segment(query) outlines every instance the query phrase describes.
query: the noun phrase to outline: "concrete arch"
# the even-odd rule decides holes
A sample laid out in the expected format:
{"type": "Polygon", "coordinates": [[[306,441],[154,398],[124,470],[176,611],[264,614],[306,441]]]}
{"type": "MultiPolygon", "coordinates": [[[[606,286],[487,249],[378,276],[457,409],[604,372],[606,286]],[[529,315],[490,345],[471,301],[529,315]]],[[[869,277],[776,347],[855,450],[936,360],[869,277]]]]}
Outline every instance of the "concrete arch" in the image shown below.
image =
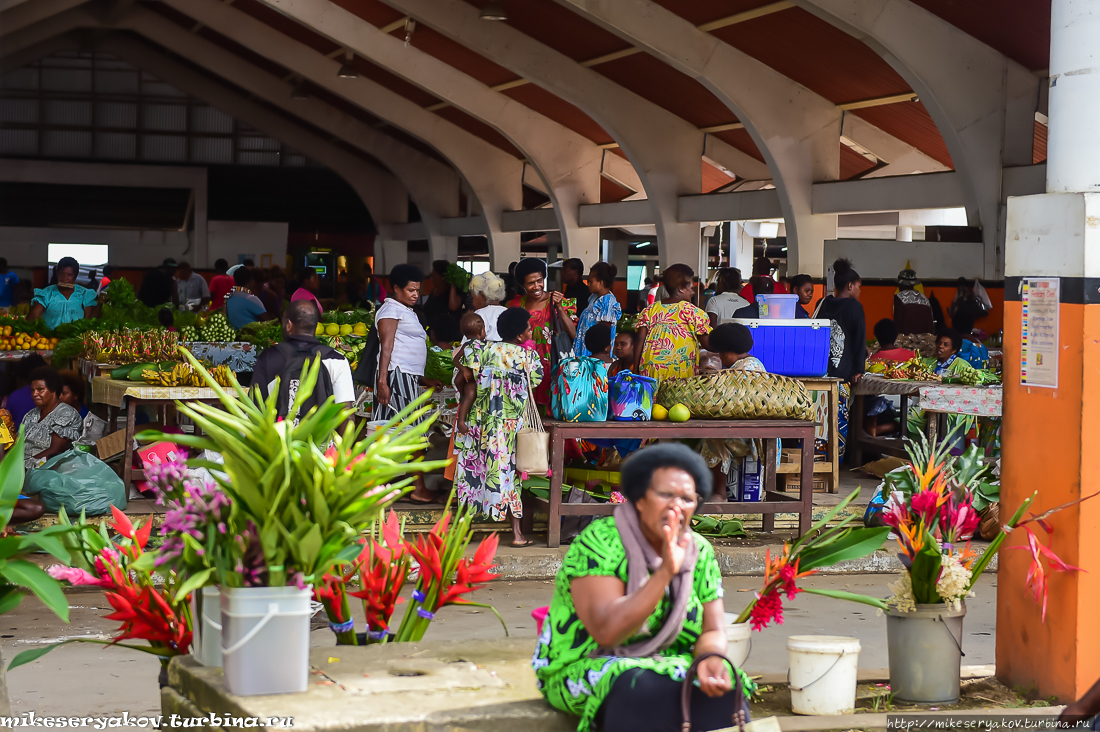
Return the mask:
{"type": "Polygon", "coordinates": [[[836,238],[836,215],[815,216],[812,212],[812,183],[839,179],[839,143],[842,115],[835,105],[737,49],[700,30],[676,14],[648,0],[556,0],[612,32],[646,50],[706,86],[734,112],[752,136],[768,163],[787,224],[789,271],[824,276],[823,252],[825,240],[836,238]]]}
{"type": "MultiPolygon", "coordinates": [[[[185,2],[178,6],[183,12],[254,52],[271,59],[311,82],[359,106],[374,115],[420,139],[435,149],[453,165],[475,195],[484,219],[494,268],[505,268],[508,262],[520,258],[520,234],[501,230],[502,212],[522,208],[522,162],[501,150],[367,78],[341,79],[336,75],[342,61],[328,58],[257,20],[224,4],[185,2]]],[[[454,258],[458,238],[442,236],[432,237],[432,253],[435,258],[454,258]]],[[[454,211],[446,216],[459,216],[456,198],[454,211]]],[[[392,146],[393,140],[382,135],[392,146]]]]}
{"type": "Polygon", "coordinates": [[[1027,69],[928,11],[907,0],[794,0],[795,4],[866,43],[883,57],[913,88],[938,127],[961,179],[970,224],[983,227],[986,278],[1003,278],[1004,207],[1001,202],[1003,166],[1031,165],[1034,114],[1038,101],[1039,79],[1027,69]]]}
{"type": "MultiPolygon", "coordinates": [[[[700,192],[704,134],[689,123],[507,25],[482,21],[476,8],[460,0],[387,0],[387,4],[579,107],[615,139],[634,166],[647,192],[652,217],[660,240],[660,255],[663,263],[686,262],[694,265],[699,261],[700,235],[698,224],[681,224],[678,219],[678,196],[700,192]]],[[[730,146],[715,140],[709,140],[706,153],[720,162],[726,154],[741,159],[743,152],[732,155],[730,146]]],[[[269,5],[281,9],[293,0],[265,0],[269,5]]]]}

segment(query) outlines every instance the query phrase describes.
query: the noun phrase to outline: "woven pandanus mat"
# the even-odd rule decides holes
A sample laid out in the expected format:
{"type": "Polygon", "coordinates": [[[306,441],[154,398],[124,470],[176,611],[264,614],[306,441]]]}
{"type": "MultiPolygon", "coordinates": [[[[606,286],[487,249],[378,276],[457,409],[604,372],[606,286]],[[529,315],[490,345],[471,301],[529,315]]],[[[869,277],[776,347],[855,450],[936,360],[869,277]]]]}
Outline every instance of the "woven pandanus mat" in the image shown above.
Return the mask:
{"type": "Polygon", "coordinates": [[[787,377],[757,372],[723,370],[717,373],[681,379],[672,379],[662,382],[657,395],[657,402],[668,410],[679,402],[687,406],[693,417],[724,419],[801,419],[808,420],[813,418],[813,401],[809,393],[801,382],[787,377]]]}

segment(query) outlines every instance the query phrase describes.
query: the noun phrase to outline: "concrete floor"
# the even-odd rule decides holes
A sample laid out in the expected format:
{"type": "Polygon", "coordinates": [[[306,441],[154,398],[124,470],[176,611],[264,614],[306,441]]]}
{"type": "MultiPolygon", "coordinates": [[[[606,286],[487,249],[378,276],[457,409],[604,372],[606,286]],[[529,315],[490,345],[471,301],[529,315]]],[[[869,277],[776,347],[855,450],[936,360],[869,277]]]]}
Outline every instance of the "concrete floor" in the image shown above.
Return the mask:
{"type": "MultiPolygon", "coordinates": [[[[137,716],[159,712],[158,661],[153,657],[133,651],[85,643],[76,643],[56,649],[39,660],[10,672],[7,678],[13,713],[33,710],[39,714],[98,714],[127,711],[137,716]]],[[[860,668],[881,669],[888,667],[885,622],[873,608],[803,593],[785,607],[785,623],[753,635],[753,647],[747,666],[750,673],[784,673],[787,667],[786,637],[790,635],[805,634],[849,635],[861,639],[860,668]]],[[[108,637],[115,624],[101,619],[109,610],[101,592],[71,592],[71,624],[66,626],[33,599],[28,599],[14,612],[4,615],[0,633],[5,666],[16,653],[47,643],[75,637],[108,637]]],[[[496,582],[476,598],[493,604],[505,619],[513,637],[529,636],[533,646],[536,632],[531,610],[550,603],[552,587],[549,581],[496,582]]],[[[969,601],[964,640],[965,664],[993,664],[996,603],[996,577],[992,575],[978,585],[976,598],[969,601]]],[[[431,640],[497,638],[504,632],[497,618],[487,609],[448,607],[432,625],[425,639],[431,640]]],[[[887,585],[895,576],[879,574],[807,578],[803,586],[848,590],[879,597],[889,596],[887,585]]],[[[739,613],[760,583],[760,577],[730,577],[724,581],[727,611],[739,613]]],[[[333,645],[334,637],[322,628],[313,632],[313,644],[320,646],[333,645]]]]}

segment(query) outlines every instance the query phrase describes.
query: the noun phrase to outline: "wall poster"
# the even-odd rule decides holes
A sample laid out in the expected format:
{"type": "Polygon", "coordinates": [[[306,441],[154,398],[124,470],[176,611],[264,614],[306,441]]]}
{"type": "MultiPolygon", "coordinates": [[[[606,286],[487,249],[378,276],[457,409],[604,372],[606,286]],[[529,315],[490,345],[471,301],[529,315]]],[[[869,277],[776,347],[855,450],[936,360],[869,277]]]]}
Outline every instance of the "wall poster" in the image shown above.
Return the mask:
{"type": "Polygon", "coordinates": [[[1060,299],[1059,294],[1060,278],[1024,278],[1022,284],[1022,346],[1020,379],[1021,385],[1057,388],[1058,382],[1059,326],[1060,299]]]}

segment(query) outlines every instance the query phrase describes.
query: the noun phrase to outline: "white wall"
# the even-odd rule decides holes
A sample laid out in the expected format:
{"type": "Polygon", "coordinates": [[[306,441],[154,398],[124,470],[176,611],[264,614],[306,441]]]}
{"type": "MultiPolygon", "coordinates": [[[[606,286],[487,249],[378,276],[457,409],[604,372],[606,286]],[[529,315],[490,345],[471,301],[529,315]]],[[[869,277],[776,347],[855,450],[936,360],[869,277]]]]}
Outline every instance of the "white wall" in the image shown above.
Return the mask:
{"type": "Polygon", "coordinates": [[[116,266],[141,268],[159,265],[167,256],[179,259],[193,259],[189,238],[186,232],[172,231],[98,229],[84,228],[23,227],[0,227],[0,255],[5,256],[12,267],[43,267],[47,265],[47,244],[52,243],[108,244],[110,263],[116,266]]]}
{"type": "MultiPolygon", "coordinates": [[[[108,244],[110,263],[117,267],[140,268],[157,266],[167,257],[188,261],[201,268],[187,233],[175,231],[38,227],[0,227],[0,255],[7,258],[12,268],[43,267],[47,265],[47,244],[52,243],[108,244]]],[[[261,263],[260,255],[271,254],[274,265],[285,266],[288,231],[287,223],[209,221],[208,225],[209,263],[222,256],[232,264],[237,263],[238,253],[254,255],[257,266],[261,263]]]]}
{"type": "Polygon", "coordinates": [[[257,266],[261,265],[263,255],[268,254],[272,255],[272,264],[282,267],[286,266],[288,231],[288,223],[279,222],[209,221],[207,238],[210,266],[219,258],[225,258],[231,266],[238,263],[238,255],[250,255],[257,266]]]}
{"type": "Polygon", "coordinates": [[[865,279],[895,279],[908,260],[921,279],[955,279],[961,276],[969,279],[982,277],[984,266],[984,247],[982,243],[906,242],[865,240],[834,240],[824,242],[825,264],[829,265],[839,257],[845,257],[851,260],[856,271],[865,279]]]}

